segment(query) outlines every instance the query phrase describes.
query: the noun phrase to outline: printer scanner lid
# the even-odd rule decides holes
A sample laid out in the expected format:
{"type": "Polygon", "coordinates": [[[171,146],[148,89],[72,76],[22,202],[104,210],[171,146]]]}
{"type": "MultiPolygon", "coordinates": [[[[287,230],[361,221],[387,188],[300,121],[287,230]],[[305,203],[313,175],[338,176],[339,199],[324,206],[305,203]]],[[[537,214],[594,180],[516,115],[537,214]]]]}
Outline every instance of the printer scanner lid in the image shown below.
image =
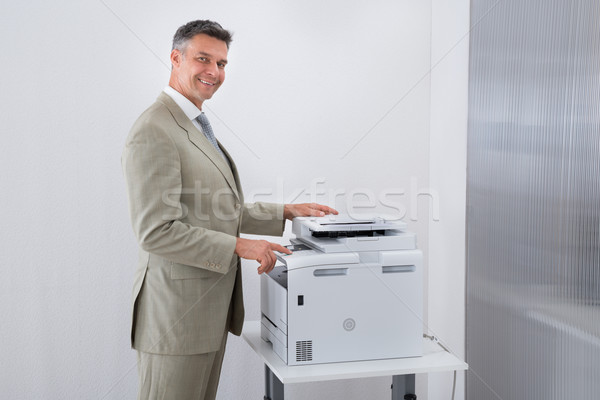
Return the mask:
{"type": "Polygon", "coordinates": [[[311,247],[327,253],[335,253],[351,251],[373,251],[407,249],[414,249],[416,245],[416,238],[413,233],[405,232],[406,223],[383,216],[369,216],[331,215],[323,217],[298,217],[293,219],[292,230],[297,239],[311,247]]]}
{"type": "Polygon", "coordinates": [[[313,232],[355,232],[368,231],[405,230],[407,224],[401,221],[389,219],[383,216],[370,216],[330,215],[322,217],[298,217],[293,219],[293,228],[296,234],[300,233],[300,227],[304,228],[304,232],[308,231],[313,232]]]}

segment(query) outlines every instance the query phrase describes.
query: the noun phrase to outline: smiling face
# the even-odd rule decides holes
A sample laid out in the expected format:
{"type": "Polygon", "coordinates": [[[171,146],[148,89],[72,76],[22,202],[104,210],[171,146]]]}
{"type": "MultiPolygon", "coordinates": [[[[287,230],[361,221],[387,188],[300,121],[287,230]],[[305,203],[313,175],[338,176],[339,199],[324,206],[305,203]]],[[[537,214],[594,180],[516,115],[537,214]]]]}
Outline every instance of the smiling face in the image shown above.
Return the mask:
{"type": "Polygon", "coordinates": [[[210,99],[222,84],[225,78],[225,67],[227,63],[227,46],[225,42],[205,34],[198,34],[188,40],[186,45],[182,50],[174,49],[171,53],[172,70],[169,85],[182,94],[201,110],[203,101],[210,99]]]}

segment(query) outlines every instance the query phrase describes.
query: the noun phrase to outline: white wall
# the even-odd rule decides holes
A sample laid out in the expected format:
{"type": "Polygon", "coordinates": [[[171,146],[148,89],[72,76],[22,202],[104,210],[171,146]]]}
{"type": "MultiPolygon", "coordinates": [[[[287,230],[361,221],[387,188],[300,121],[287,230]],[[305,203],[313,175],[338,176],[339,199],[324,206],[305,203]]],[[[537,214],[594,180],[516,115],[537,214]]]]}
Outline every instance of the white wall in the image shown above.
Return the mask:
{"type": "MultiPolygon", "coordinates": [[[[216,133],[237,161],[247,198],[266,200],[310,200],[310,187],[319,180],[317,201],[326,202],[337,192],[346,192],[333,203],[346,212],[345,201],[354,190],[369,189],[376,211],[398,212],[388,206],[392,201],[419,236],[420,246],[427,252],[429,221],[426,198],[420,197],[418,210],[410,208],[411,181],[419,187],[430,187],[430,144],[429,135],[430,111],[431,3],[417,0],[353,2],[222,1],[218,2],[65,1],[51,2],[36,1],[3,5],[0,44],[3,51],[0,125],[2,129],[1,185],[3,218],[0,291],[2,361],[0,384],[3,397],[14,399],[128,399],[136,397],[135,353],[129,349],[130,295],[137,248],[129,225],[120,159],[124,139],[133,121],[155,98],[168,81],[170,40],[177,26],[197,17],[215,19],[234,32],[226,82],[208,106],[216,133]]],[[[219,399],[261,398],[263,389],[262,364],[240,338],[230,338],[219,399]]],[[[389,378],[289,386],[285,389],[289,399],[340,399],[389,398],[389,378]]],[[[247,319],[259,319],[258,279],[253,264],[245,264],[247,319]]],[[[431,304],[442,301],[434,291],[431,304]]],[[[437,179],[433,163],[431,180],[437,179]]]]}
{"type": "MultiPolygon", "coordinates": [[[[466,154],[468,91],[469,28],[469,0],[432,0],[432,46],[430,152],[430,184],[439,197],[439,221],[430,220],[429,229],[430,250],[429,255],[429,334],[439,337],[442,343],[463,360],[465,356],[465,242],[466,176],[466,154]]],[[[452,386],[453,373],[430,373],[428,377],[429,399],[449,399],[452,386]]],[[[464,399],[464,373],[457,373],[456,399],[464,399]]]]}

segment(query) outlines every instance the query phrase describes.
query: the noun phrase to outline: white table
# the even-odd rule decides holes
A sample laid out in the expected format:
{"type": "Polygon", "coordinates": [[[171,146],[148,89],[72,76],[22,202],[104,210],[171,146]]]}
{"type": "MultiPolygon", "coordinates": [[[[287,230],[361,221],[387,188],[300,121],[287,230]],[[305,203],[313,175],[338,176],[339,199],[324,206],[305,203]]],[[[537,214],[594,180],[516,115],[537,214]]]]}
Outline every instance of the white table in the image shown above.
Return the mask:
{"type": "Polygon", "coordinates": [[[260,321],[245,321],[242,337],[261,358],[265,364],[265,400],[284,400],[284,394],[283,385],[287,383],[297,383],[384,376],[393,376],[392,400],[407,399],[416,399],[414,385],[415,374],[420,373],[436,372],[468,369],[468,365],[453,354],[447,352],[438,345],[424,338],[424,355],[420,357],[336,363],[293,366],[288,366],[273,352],[271,344],[262,340],[260,336],[260,321]]]}

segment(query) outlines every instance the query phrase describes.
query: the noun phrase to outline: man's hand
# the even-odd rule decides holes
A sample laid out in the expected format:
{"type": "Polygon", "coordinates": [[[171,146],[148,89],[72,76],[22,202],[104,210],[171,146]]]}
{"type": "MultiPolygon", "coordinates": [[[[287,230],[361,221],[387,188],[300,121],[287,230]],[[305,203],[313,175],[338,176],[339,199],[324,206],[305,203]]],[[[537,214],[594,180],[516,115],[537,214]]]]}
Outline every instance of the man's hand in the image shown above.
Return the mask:
{"type": "Polygon", "coordinates": [[[283,214],[285,219],[291,220],[295,217],[303,217],[307,216],[320,217],[331,214],[337,215],[338,211],[330,207],[314,203],[304,203],[300,204],[284,204],[284,212],[283,214]]]}
{"type": "Polygon", "coordinates": [[[288,249],[278,244],[269,242],[265,240],[254,240],[241,238],[237,238],[237,241],[235,249],[235,253],[240,257],[246,259],[255,260],[259,262],[258,273],[261,274],[270,272],[275,265],[277,259],[273,251],[278,251],[287,254],[293,253],[288,249]]]}

